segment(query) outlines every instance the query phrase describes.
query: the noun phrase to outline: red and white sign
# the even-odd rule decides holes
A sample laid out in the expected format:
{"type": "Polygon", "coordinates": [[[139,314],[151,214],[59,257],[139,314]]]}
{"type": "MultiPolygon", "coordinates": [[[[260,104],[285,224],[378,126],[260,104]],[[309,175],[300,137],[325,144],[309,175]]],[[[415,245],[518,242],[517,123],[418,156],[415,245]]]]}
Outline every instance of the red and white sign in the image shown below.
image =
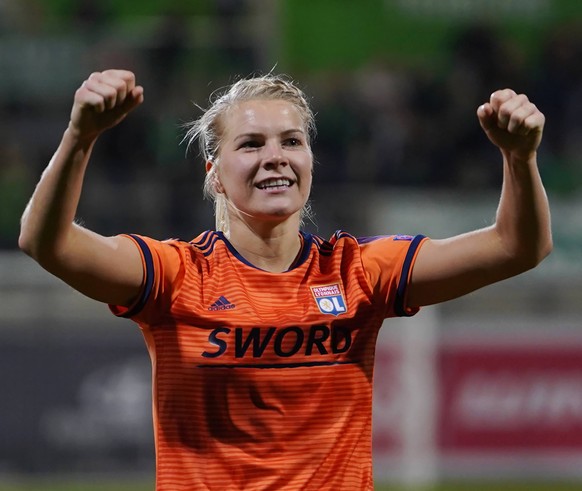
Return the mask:
{"type": "Polygon", "coordinates": [[[469,450],[473,451],[564,450],[582,451],[582,345],[547,345],[526,343],[519,345],[453,346],[440,350],[438,366],[440,382],[440,405],[439,410],[437,444],[443,451],[469,450]]]}

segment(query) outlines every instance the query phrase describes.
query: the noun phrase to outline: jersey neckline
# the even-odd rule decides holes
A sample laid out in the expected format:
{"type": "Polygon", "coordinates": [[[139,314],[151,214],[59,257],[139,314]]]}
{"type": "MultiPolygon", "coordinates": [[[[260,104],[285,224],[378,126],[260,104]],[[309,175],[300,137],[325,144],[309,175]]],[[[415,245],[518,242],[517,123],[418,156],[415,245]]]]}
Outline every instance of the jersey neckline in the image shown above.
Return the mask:
{"type": "MultiPolygon", "coordinates": [[[[283,271],[282,273],[290,272],[303,264],[309,256],[313,239],[313,235],[299,230],[299,234],[301,241],[301,247],[299,252],[295,259],[287,270],[283,271]]],[[[273,274],[282,274],[280,273],[273,273],[258,267],[247,260],[240,254],[226,237],[222,231],[215,231],[214,233],[224,242],[228,249],[239,261],[248,266],[258,270],[273,274]]]]}

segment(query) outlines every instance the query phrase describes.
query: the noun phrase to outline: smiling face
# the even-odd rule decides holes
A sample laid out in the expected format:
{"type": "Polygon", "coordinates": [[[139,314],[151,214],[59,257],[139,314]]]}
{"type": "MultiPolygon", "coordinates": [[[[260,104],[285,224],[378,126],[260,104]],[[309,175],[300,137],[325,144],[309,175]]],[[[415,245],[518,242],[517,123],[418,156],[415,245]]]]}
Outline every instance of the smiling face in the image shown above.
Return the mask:
{"type": "MultiPolygon", "coordinates": [[[[223,115],[221,121],[221,141],[216,163],[215,191],[224,195],[228,203],[228,213],[231,221],[236,220],[268,222],[281,222],[291,217],[295,218],[298,227],[300,213],[308,199],[311,187],[313,159],[303,118],[295,105],[287,101],[279,99],[256,99],[237,103],[223,115]]],[[[214,164],[208,163],[207,170],[214,164]]]]}

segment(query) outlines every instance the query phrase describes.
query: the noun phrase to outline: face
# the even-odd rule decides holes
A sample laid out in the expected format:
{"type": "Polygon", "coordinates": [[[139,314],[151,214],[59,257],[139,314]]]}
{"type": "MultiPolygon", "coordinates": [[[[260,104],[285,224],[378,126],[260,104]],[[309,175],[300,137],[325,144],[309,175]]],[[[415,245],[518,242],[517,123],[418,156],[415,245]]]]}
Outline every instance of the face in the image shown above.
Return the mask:
{"type": "Polygon", "coordinates": [[[274,221],[281,221],[293,216],[297,217],[297,224],[300,212],[307,201],[311,189],[313,158],[308,141],[304,122],[298,109],[292,103],[281,100],[252,100],[239,103],[229,110],[222,120],[222,135],[220,149],[218,156],[216,190],[225,195],[229,203],[229,213],[231,221],[238,216],[245,220],[274,221]],[[232,208],[236,209],[239,213],[233,212],[232,208]]]}

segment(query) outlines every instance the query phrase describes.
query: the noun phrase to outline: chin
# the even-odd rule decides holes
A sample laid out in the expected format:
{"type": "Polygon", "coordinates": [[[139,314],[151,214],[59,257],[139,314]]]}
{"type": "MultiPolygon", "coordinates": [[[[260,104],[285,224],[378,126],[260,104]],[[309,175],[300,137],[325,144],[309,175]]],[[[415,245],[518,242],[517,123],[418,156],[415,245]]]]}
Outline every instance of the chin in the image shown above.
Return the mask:
{"type": "Polygon", "coordinates": [[[293,219],[295,217],[299,218],[300,210],[292,209],[294,210],[284,209],[276,209],[272,210],[261,210],[263,211],[255,216],[260,219],[267,221],[275,221],[282,222],[289,219],[293,219]]]}

